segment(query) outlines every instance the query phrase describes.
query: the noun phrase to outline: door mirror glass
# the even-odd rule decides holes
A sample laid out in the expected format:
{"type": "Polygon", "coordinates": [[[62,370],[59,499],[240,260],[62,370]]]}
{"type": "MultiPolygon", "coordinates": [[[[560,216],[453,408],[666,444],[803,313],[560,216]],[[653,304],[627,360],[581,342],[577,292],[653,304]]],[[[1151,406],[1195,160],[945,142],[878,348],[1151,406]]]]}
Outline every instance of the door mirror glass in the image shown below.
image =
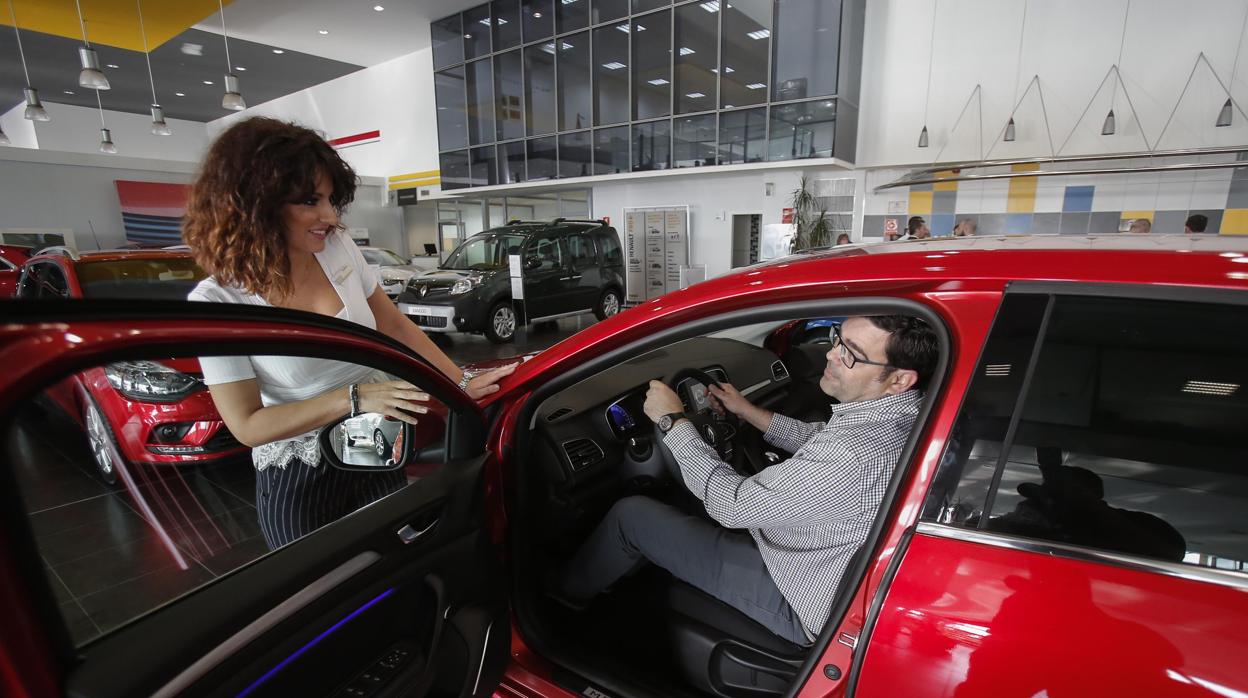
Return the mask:
{"type": "Polygon", "coordinates": [[[526,258],[524,266],[525,270],[535,270],[542,267],[542,259],[535,255],[526,258]]]}
{"type": "Polygon", "coordinates": [[[427,413],[419,416],[415,426],[379,413],[366,413],[351,417],[344,417],[321,430],[320,443],[322,458],[332,466],[345,470],[381,472],[399,469],[410,463],[427,462],[432,458],[440,458],[442,437],[445,429],[444,415],[436,408],[427,413]]]}

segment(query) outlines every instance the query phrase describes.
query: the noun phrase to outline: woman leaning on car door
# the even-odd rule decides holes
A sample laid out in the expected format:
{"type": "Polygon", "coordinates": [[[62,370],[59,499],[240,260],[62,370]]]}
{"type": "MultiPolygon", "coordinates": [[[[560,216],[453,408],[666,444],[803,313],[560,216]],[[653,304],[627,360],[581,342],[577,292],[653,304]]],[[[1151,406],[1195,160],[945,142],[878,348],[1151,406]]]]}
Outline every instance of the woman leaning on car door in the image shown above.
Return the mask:
{"type": "MultiPolygon", "coordinates": [[[[515,370],[512,364],[469,379],[430,339],[391,304],[353,241],[345,233],[338,218],[355,195],[356,173],[316,132],[270,118],[250,118],[229,128],[211,145],[191,190],[182,232],[198,264],[210,275],[189,294],[190,300],[249,304],[315,312],[375,328],[410,347],[477,399],[499,390],[497,381],[515,370]]],[[[381,413],[413,424],[430,396],[405,381],[392,380],[375,369],[309,357],[201,357],[204,380],[225,423],[239,441],[251,447],[256,471],[256,505],[263,535],[274,550],[405,485],[404,472],[360,473],[321,465],[316,435],[320,427],[354,410],[381,413]]]]}

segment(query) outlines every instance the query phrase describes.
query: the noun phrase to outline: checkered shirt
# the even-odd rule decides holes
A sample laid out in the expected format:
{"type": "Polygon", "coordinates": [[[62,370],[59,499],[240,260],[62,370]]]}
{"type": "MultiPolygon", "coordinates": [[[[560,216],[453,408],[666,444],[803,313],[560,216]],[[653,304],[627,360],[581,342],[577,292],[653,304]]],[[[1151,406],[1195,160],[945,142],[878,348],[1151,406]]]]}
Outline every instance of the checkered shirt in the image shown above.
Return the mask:
{"type": "Polygon", "coordinates": [[[676,425],[663,439],[680,463],[686,486],[702,501],[709,516],[728,529],[747,529],[755,540],[769,572],[783,596],[798,615],[811,640],[818,636],[827,620],[840,580],[852,555],[865,540],[882,501],[890,477],[916,419],[923,394],[914,390],[869,401],[834,405],[828,423],[804,423],[776,413],[765,435],[766,441],[795,455],[751,477],[742,477],[720,458],[687,420],[676,425]]]}

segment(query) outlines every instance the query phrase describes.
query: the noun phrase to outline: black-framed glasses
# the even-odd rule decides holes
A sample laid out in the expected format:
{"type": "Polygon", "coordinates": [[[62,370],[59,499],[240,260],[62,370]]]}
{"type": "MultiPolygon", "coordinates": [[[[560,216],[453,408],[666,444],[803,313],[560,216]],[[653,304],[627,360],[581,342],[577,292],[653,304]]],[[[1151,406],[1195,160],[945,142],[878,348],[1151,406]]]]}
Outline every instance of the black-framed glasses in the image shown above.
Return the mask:
{"type": "Polygon", "coordinates": [[[838,325],[833,325],[831,329],[831,342],[834,349],[839,348],[840,358],[847,368],[852,369],[858,363],[889,368],[896,368],[890,364],[883,362],[877,362],[866,359],[855,354],[844,341],[841,332],[841,327],[838,325]]]}

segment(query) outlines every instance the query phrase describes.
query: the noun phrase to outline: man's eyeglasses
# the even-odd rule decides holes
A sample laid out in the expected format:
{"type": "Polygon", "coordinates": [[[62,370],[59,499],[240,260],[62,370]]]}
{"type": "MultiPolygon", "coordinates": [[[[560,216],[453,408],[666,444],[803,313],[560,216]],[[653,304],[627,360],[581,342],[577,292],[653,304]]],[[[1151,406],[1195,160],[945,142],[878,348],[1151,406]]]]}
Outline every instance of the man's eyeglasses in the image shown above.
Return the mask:
{"type": "Polygon", "coordinates": [[[873,361],[857,356],[844,341],[841,333],[841,329],[839,325],[833,325],[831,329],[831,342],[834,349],[839,348],[840,358],[847,368],[852,369],[858,363],[889,368],[894,368],[891,364],[873,361]]]}

